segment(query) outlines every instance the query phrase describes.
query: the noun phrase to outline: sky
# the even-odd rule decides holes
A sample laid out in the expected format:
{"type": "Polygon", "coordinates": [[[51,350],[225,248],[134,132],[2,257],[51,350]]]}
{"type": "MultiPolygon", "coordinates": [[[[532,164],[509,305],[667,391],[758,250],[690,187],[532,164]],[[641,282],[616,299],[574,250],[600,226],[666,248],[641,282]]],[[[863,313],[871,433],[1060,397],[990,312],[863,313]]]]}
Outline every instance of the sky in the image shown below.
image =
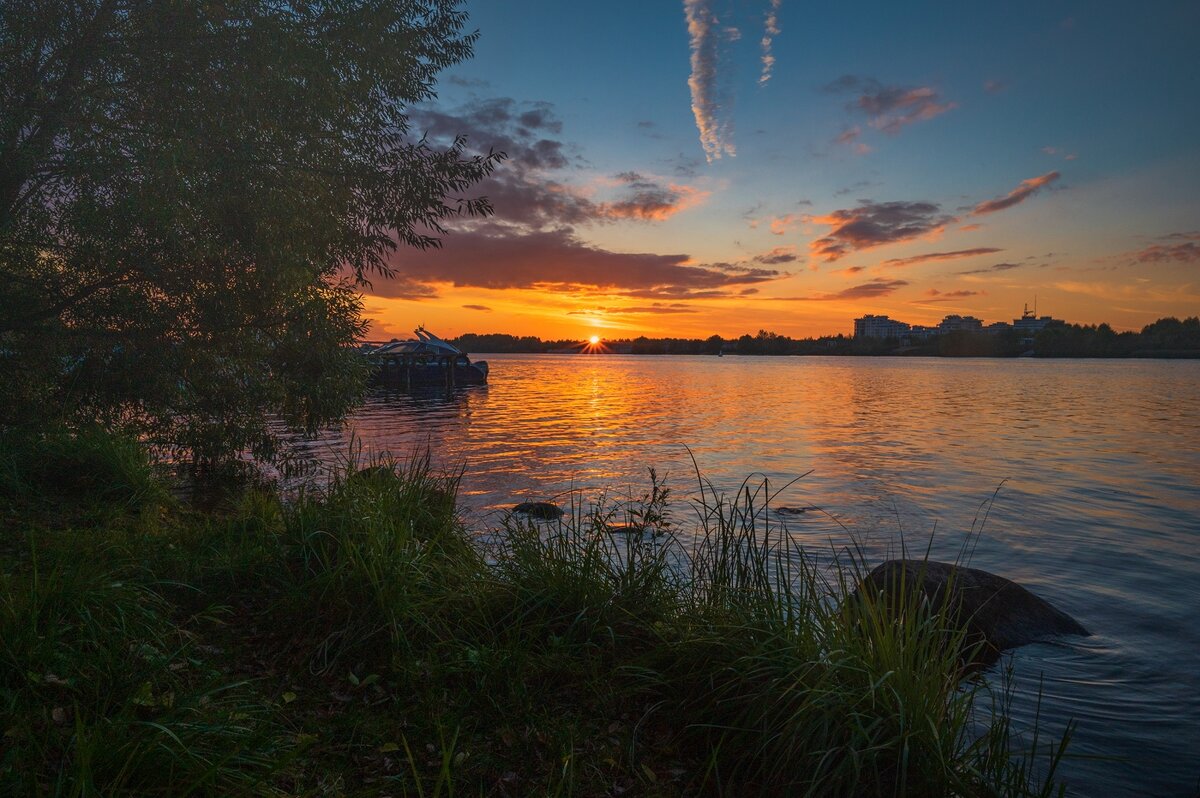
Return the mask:
{"type": "Polygon", "coordinates": [[[468,196],[487,196],[496,211],[490,218],[455,220],[441,250],[396,252],[393,278],[374,280],[365,302],[374,338],[405,337],[419,322],[443,337],[486,331],[555,338],[739,335],[764,329],[796,337],[851,333],[855,317],[874,312],[916,324],[935,323],[949,313],[1011,322],[1025,307],[1072,322],[1136,329],[1159,318],[1200,314],[1200,58],[1196,54],[1200,2],[802,3],[797,0],[719,0],[564,2],[558,0],[467,0],[468,29],[480,32],[473,58],[442,73],[435,101],[409,109],[413,132],[442,143],[464,134],[472,151],[503,150],[508,159],[468,196]]]}

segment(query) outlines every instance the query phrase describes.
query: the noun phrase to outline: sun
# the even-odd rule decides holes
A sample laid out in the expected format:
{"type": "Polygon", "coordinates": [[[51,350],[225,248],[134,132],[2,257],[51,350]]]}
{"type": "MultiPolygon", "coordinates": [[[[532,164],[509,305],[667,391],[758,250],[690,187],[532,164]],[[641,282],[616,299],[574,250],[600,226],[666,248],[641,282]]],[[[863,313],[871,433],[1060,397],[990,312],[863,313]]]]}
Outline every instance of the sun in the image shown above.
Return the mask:
{"type": "Polygon", "coordinates": [[[588,339],[590,344],[594,346],[599,344],[601,338],[597,335],[593,335],[588,339]]]}

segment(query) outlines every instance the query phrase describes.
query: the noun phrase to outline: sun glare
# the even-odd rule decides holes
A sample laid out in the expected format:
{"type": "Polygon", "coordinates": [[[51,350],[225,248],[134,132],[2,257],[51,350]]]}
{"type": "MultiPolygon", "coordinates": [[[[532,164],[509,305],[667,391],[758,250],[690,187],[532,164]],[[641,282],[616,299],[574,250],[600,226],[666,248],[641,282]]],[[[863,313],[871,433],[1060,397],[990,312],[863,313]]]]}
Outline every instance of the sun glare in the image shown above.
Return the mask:
{"type": "Polygon", "coordinates": [[[594,346],[600,343],[600,336],[594,335],[588,339],[590,344],[594,346]]]}

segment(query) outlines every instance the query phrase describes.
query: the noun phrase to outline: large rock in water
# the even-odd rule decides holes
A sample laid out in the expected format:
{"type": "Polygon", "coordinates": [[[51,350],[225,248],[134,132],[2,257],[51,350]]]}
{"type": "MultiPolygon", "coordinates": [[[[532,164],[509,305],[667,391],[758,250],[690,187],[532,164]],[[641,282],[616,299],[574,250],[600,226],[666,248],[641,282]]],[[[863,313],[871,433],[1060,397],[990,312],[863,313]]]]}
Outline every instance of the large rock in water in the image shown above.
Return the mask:
{"type": "Polygon", "coordinates": [[[986,571],[929,560],[890,560],[871,570],[856,592],[868,592],[892,602],[906,591],[917,591],[929,600],[930,606],[936,611],[948,611],[951,617],[967,630],[968,644],[984,643],[978,656],[985,661],[994,659],[1001,651],[1021,646],[1050,636],[1073,635],[1087,636],[1091,633],[1073,618],[1014,582],[986,571]]]}

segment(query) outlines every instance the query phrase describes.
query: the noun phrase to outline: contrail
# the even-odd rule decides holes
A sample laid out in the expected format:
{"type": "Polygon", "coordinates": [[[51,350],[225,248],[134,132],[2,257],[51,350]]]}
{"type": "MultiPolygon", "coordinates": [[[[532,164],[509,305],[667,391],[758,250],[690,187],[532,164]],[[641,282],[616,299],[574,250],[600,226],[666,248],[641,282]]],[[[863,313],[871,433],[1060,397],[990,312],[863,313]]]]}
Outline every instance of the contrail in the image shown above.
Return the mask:
{"type": "Polygon", "coordinates": [[[718,118],[719,105],[716,96],[718,50],[717,21],[707,0],[683,0],[690,39],[691,57],[691,72],[688,83],[691,92],[692,108],[700,136],[700,141],[709,163],[725,155],[736,156],[735,145],[728,138],[726,125],[718,118]]]}
{"type": "Polygon", "coordinates": [[[778,25],[778,12],[783,0],[771,0],[765,20],[764,34],[761,40],[762,60],[762,71],[758,82],[760,86],[765,85],[770,80],[775,62],[775,58],[772,53],[773,38],[778,35],[781,31],[778,25]]]}

